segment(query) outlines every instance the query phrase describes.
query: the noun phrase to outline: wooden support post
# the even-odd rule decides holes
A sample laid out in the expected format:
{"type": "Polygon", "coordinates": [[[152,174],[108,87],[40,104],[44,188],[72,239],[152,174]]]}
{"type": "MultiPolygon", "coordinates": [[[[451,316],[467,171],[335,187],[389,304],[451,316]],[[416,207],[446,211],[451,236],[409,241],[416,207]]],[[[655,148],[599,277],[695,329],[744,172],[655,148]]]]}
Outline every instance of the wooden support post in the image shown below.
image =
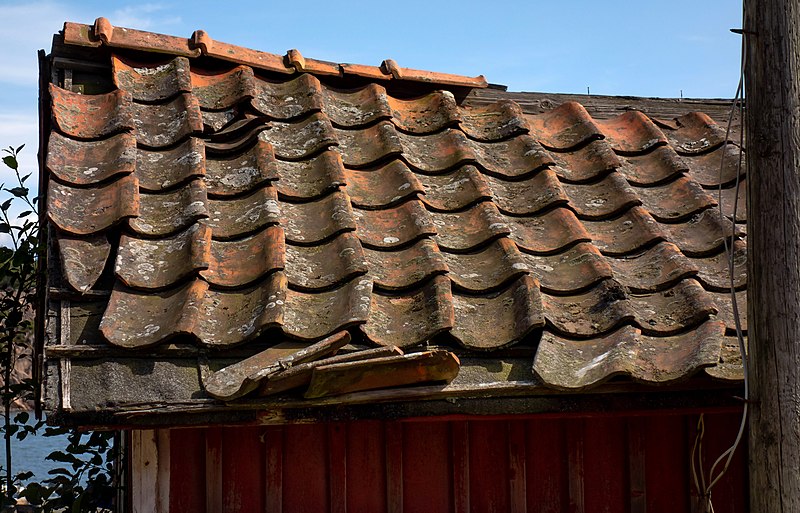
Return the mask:
{"type": "Polygon", "coordinates": [[[750,418],[749,429],[750,510],[754,513],[800,512],[800,329],[800,78],[800,4],[795,0],[745,0],[744,36],[746,40],[746,63],[745,76],[747,107],[746,120],[747,143],[748,288],[750,418]]]}

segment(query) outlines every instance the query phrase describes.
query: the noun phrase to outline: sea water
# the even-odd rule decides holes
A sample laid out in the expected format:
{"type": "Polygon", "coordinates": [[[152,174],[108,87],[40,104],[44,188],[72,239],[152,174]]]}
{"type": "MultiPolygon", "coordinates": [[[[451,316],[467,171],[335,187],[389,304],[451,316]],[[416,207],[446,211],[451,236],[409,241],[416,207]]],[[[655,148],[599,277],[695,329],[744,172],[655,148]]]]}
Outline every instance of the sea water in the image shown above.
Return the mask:
{"type": "MultiPolygon", "coordinates": [[[[33,472],[34,477],[24,482],[41,481],[50,477],[47,471],[64,465],[65,464],[45,459],[52,451],[64,451],[68,444],[67,435],[43,436],[45,427],[41,427],[36,435],[29,435],[23,440],[18,440],[16,436],[12,436],[12,471],[14,475],[28,471],[33,472]]],[[[0,464],[3,468],[3,475],[5,475],[5,464],[6,460],[5,441],[0,435],[0,464]]],[[[32,412],[27,425],[33,426],[36,422],[32,412]]],[[[15,413],[12,412],[12,418],[15,413]]]]}

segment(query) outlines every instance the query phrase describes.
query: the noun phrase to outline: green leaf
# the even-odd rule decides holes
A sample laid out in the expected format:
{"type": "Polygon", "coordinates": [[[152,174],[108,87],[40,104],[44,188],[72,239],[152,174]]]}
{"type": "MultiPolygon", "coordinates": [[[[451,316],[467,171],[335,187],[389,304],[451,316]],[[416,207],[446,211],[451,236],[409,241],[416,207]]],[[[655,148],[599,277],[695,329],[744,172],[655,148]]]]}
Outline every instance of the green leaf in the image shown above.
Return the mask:
{"type": "Polygon", "coordinates": [[[27,422],[29,418],[29,413],[27,412],[19,412],[14,418],[14,422],[16,423],[23,424],[27,423],[27,422]]]}
{"type": "Polygon", "coordinates": [[[16,158],[12,155],[10,155],[3,157],[3,160],[4,164],[13,170],[17,170],[18,168],[18,163],[16,158]]]}
{"type": "Polygon", "coordinates": [[[8,209],[11,205],[13,201],[13,198],[9,198],[0,205],[0,210],[2,210],[4,212],[8,210],[8,209]]]}
{"type": "Polygon", "coordinates": [[[21,178],[21,183],[24,183],[32,174],[33,173],[29,173],[21,178]]]}
{"type": "Polygon", "coordinates": [[[15,153],[19,153],[25,146],[25,144],[23,144],[19,146],[15,151],[15,153]]]}
{"type": "Polygon", "coordinates": [[[24,187],[15,187],[7,190],[16,197],[23,197],[27,196],[29,192],[28,188],[24,187]]]}
{"type": "Polygon", "coordinates": [[[9,224],[4,222],[0,222],[0,233],[9,233],[11,232],[11,228],[9,224]]]}

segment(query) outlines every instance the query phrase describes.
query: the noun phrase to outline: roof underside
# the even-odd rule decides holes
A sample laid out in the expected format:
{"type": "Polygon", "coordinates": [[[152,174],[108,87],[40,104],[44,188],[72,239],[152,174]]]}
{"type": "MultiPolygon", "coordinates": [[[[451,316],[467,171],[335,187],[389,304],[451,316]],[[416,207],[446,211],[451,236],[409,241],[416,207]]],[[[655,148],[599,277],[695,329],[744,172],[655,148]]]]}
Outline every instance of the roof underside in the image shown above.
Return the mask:
{"type": "Polygon", "coordinates": [[[49,388],[50,409],[131,408],[134,404],[207,402],[196,375],[288,338],[309,343],[347,329],[357,345],[445,346],[461,354],[464,367],[452,387],[524,382],[543,390],[583,390],[620,375],[644,383],[672,383],[703,372],[719,380],[740,379],[725,239],[734,250],[734,285],[744,313],[746,254],[743,194],[733,216],[734,185],[742,177],[736,144],[725,144],[725,131],[705,114],[689,113],[669,120],[634,112],[594,117],[578,102],[548,105],[537,97],[486,89],[465,97],[462,83],[448,74],[438,83],[426,75],[424,96],[409,76],[361,76],[356,87],[343,88],[341,69],[336,81],[296,66],[289,71],[210,60],[212,53],[162,55],[121,43],[118,35],[92,38],[100,29],[68,24],[65,33],[107,57],[109,91],[93,95],[60,77],[50,88],[44,175],[51,246],[50,284],[48,346],[51,376],[62,385],[49,388]],[[156,389],[134,383],[147,367],[156,389]]]}

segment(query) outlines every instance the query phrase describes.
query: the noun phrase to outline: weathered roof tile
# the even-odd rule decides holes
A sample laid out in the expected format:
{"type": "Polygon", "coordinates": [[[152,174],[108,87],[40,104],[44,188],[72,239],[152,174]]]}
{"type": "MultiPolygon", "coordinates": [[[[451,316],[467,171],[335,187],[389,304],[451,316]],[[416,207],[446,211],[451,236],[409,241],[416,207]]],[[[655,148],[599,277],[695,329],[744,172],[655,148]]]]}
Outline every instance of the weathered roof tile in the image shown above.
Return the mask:
{"type": "Polygon", "coordinates": [[[222,349],[235,345],[293,338],[305,344],[343,330],[361,330],[360,340],[377,345],[459,344],[466,352],[484,352],[519,343],[536,348],[533,370],[546,386],[580,390],[620,374],[652,384],[687,378],[701,369],[721,379],[737,379],[729,273],[723,243],[727,236],[734,252],[734,284],[744,317],[746,265],[744,183],[740,183],[736,225],[731,220],[739,152],[710,119],[699,113],[657,123],[638,111],[598,120],[577,102],[531,115],[510,99],[479,105],[442,86],[482,87],[482,79],[423,73],[386,60],[381,67],[324,63],[291,51],[285,57],[226,45],[199,31],[188,40],[116,28],[100,19],[93,29],[71,23],[64,28],[67,44],[111,47],[113,93],[86,96],[51,86],[50,131],[46,161],[47,211],[61,264],[61,278],[77,293],[111,293],[98,330],[111,345],[134,350],[174,341],[222,349]],[[720,218],[716,187],[723,185],[720,218]],[[154,48],[168,55],[147,55],[154,48]]]}

